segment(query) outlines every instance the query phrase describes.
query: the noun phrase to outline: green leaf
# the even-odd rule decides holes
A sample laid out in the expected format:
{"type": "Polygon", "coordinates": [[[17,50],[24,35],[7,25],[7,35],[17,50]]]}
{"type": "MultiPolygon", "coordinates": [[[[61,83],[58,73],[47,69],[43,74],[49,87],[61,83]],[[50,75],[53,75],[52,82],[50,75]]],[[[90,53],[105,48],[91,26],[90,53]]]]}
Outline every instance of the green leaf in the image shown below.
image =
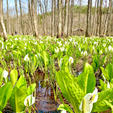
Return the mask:
{"type": "Polygon", "coordinates": [[[11,69],[10,76],[12,85],[14,86],[18,78],[18,71],[14,69],[12,71],[11,69]]]}
{"type": "Polygon", "coordinates": [[[32,84],[28,87],[27,92],[28,95],[31,95],[34,91],[36,87],[36,83],[35,83],[33,84],[32,84]]]}
{"type": "Polygon", "coordinates": [[[96,82],[96,80],[94,72],[92,66],[87,63],[85,65],[84,72],[78,76],[78,82],[81,88],[82,89],[84,89],[82,90],[86,93],[85,94],[93,92],[95,88],[96,82]]]}
{"type": "Polygon", "coordinates": [[[12,93],[13,88],[11,83],[9,82],[5,84],[5,85],[0,88],[0,111],[2,111],[5,107],[7,103],[7,102],[9,99],[12,93]]]}
{"type": "Polygon", "coordinates": [[[99,88],[102,90],[106,90],[107,86],[107,85],[104,81],[100,79],[100,84],[99,88]]]}
{"type": "Polygon", "coordinates": [[[69,113],[73,113],[73,111],[69,105],[67,104],[60,104],[58,108],[58,110],[64,111],[62,110],[69,112],[69,113]]]}
{"type": "Polygon", "coordinates": [[[113,106],[110,102],[106,101],[105,102],[112,110],[113,113],[113,106]]]}
{"type": "Polygon", "coordinates": [[[98,93],[98,100],[95,104],[94,102],[93,111],[94,112],[100,112],[105,111],[110,109],[109,105],[106,104],[106,101],[112,104],[113,104],[113,88],[111,89],[107,89],[104,91],[98,93]]]}
{"type": "Polygon", "coordinates": [[[56,73],[56,79],[59,86],[63,95],[66,99],[67,100],[70,102],[73,107],[75,113],[76,111],[78,113],[79,111],[79,106],[81,101],[84,96],[84,93],[83,92],[77,83],[78,82],[74,80],[76,80],[74,76],[68,73],[63,71],[60,71],[56,73]]]}
{"type": "Polygon", "coordinates": [[[105,76],[105,79],[109,80],[110,79],[108,73],[107,69],[105,69],[102,67],[101,66],[102,73],[104,76],[104,77],[102,76],[104,80],[104,78],[105,76]]]}
{"type": "Polygon", "coordinates": [[[13,111],[17,112],[21,112],[25,110],[24,101],[27,96],[27,84],[25,79],[22,75],[17,82],[13,90],[10,100],[10,104],[13,110],[13,111]]]}
{"type": "Polygon", "coordinates": [[[110,80],[113,79],[113,64],[108,64],[106,68],[106,69],[108,72],[108,73],[110,80]]]}
{"type": "Polygon", "coordinates": [[[2,76],[3,71],[2,67],[1,69],[0,67],[0,87],[2,85],[3,75],[2,76]]]}

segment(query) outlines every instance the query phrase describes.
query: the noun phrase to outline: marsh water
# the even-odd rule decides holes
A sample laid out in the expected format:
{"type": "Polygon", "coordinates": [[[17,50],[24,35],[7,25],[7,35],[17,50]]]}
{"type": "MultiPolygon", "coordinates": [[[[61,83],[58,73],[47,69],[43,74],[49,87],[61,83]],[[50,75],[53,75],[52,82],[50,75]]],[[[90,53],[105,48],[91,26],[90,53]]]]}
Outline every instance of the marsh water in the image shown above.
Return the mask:
{"type": "Polygon", "coordinates": [[[54,99],[54,94],[52,89],[50,85],[44,78],[44,74],[42,73],[38,73],[37,76],[38,76],[37,83],[37,87],[36,102],[36,106],[38,109],[37,113],[59,113],[59,111],[57,111],[58,105],[57,101],[56,103],[54,99]]]}

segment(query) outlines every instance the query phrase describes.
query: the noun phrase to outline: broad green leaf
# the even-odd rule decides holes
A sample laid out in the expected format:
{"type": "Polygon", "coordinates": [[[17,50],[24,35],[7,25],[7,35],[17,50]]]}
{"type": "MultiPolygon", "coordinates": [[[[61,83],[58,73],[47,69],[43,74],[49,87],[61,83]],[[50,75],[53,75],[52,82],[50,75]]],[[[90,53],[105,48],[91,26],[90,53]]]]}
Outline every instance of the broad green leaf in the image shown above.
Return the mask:
{"type": "Polygon", "coordinates": [[[11,69],[10,75],[11,81],[13,86],[14,86],[18,78],[18,71],[14,69],[12,71],[11,69]]]}
{"type": "Polygon", "coordinates": [[[61,111],[63,110],[69,112],[69,113],[73,113],[73,111],[69,105],[67,104],[60,104],[58,108],[58,110],[62,110],[61,111]]]}
{"type": "Polygon", "coordinates": [[[106,68],[107,71],[108,69],[108,73],[110,80],[113,79],[113,64],[108,64],[106,68]]]}
{"type": "Polygon", "coordinates": [[[92,93],[95,88],[96,82],[96,80],[94,72],[92,66],[87,63],[85,65],[84,72],[78,76],[78,82],[81,88],[82,89],[84,89],[82,90],[86,93],[84,94],[91,93],[92,93]]]}
{"type": "Polygon", "coordinates": [[[56,73],[56,79],[59,86],[63,95],[66,99],[67,100],[71,103],[72,107],[73,105],[74,112],[79,112],[79,106],[82,99],[84,97],[84,93],[83,92],[77,83],[77,81],[75,81],[75,77],[72,75],[68,73],[63,71],[60,71],[56,73]]]}
{"type": "Polygon", "coordinates": [[[26,90],[28,90],[24,88],[26,87],[17,88],[16,86],[13,91],[12,95],[10,99],[10,103],[13,110],[13,111],[17,112],[21,112],[25,110],[24,101],[27,96],[26,90]]]}
{"type": "Polygon", "coordinates": [[[48,64],[48,60],[49,62],[48,57],[48,56],[45,50],[44,52],[43,50],[42,55],[43,53],[43,58],[45,66],[45,68],[48,64]]]}
{"type": "Polygon", "coordinates": [[[2,67],[1,69],[0,67],[0,87],[2,85],[3,75],[2,76],[3,71],[2,67]]]}
{"type": "Polygon", "coordinates": [[[12,93],[13,88],[11,83],[9,82],[7,83],[3,86],[0,88],[0,111],[2,111],[5,107],[12,93]]]}
{"type": "Polygon", "coordinates": [[[24,76],[20,76],[20,77],[16,84],[16,87],[19,88],[23,86],[25,86],[27,89],[27,84],[26,80],[24,76]]]}
{"type": "Polygon", "coordinates": [[[31,84],[28,88],[27,91],[27,95],[31,95],[34,91],[36,87],[36,83],[33,83],[35,84],[31,84]]]}
{"type": "Polygon", "coordinates": [[[14,88],[10,99],[10,103],[13,110],[13,111],[17,112],[21,112],[25,110],[24,101],[27,96],[27,84],[25,79],[24,76],[21,76],[17,82],[14,88]]]}
{"type": "Polygon", "coordinates": [[[110,78],[108,74],[108,70],[103,68],[103,67],[101,67],[102,73],[104,75],[102,76],[104,80],[104,77],[105,77],[106,80],[109,80],[110,78]],[[104,77],[103,76],[104,76],[104,77]]]}
{"type": "Polygon", "coordinates": [[[113,113],[113,104],[109,103],[111,102],[105,101],[106,104],[112,109],[112,113],[113,113]]]}
{"type": "Polygon", "coordinates": [[[104,81],[100,79],[100,84],[99,88],[102,90],[106,90],[107,86],[107,85],[104,81]]]}
{"type": "Polygon", "coordinates": [[[98,95],[98,100],[95,104],[94,102],[93,112],[100,112],[105,111],[110,109],[109,105],[106,104],[106,101],[110,103],[111,104],[113,104],[113,88],[111,89],[107,89],[104,91],[99,92],[98,95]]]}

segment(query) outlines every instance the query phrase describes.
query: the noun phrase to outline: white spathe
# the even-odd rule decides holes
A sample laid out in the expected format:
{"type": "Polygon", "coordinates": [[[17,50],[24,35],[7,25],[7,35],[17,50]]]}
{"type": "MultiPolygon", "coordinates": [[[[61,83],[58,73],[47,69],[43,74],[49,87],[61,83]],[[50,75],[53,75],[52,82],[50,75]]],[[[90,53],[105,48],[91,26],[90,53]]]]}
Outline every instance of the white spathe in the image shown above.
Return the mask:
{"type": "Polygon", "coordinates": [[[110,88],[110,84],[111,83],[107,82],[107,88],[110,88]]]}
{"type": "Polygon", "coordinates": [[[29,59],[28,54],[24,57],[24,61],[29,61],[29,59]]]}
{"type": "Polygon", "coordinates": [[[71,65],[74,61],[72,57],[69,58],[69,63],[71,63],[71,65]]]}
{"type": "Polygon", "coordinates": [[[3,73],[3,77],[6,79],[8,75],[8,71],[4,70],[3,73]]]}
{"type": "Polygon", "coordinates": [[[82,109],[83,104],[83,100],[85,101],[84,110],[85,110],[84,113],[91,113],[93,107],[93,103],[96,103],[98,99],[98,89],[96,87],[94,91],[92,92],[94,93],[90,93],[86,94],[80,105],[79,108],[81,112],[83,108],[82,109]]]}
{"type": "Polygon", "coordinates": [[[26,106],[30,106],[34,104],[35,102],[35,97],[32,96],[34,95],[30,95],[26,97],[24,101],[24,105],[26,106]]]}
{"type": "Polygon", "coordinates": [[[64,110],[62,110],[61,113],[66,113],[66,111],[64,110]]]}

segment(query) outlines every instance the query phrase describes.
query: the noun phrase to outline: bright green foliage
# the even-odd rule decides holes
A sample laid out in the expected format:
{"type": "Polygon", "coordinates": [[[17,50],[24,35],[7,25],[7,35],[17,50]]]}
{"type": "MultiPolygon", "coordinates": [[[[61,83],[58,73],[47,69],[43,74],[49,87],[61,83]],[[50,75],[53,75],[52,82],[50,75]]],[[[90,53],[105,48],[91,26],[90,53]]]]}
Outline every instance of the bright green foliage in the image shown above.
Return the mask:
{"type": "Polygon", "coordinates": [[[92,66],[90,66],[87,62],[85,65],[84,72],[78,76],[78,82],[81,88],[82,89],[84,89],[82,90],[86,93],[85,94],[93,92],[93,91],[95,88],[96,83],[96,79],[94,74],[92,66]]]}
{"type": "MultiPolygon", "coordinates": [[[[24,73],[27,78],[29,84],[31,77],[35,79],[34,77],[39,78],[33,75],[37,72],[37,69],[46,75],[45,76],[44,81],[50,83],[51,87],[53,88],[57,86],[55,80],[57,82],[64,96],[73,107],[74,111],[80,113],[79,106],[84,96],[88,93],[92,93],[95,87],[96,83],[96,79],[94,73],[96,74],[101,69],[104,76],[106,80],[100,80],[100,86],[96,86],[102,90],[102,92],[99,89],[99,99],[101,98],[101,94],[105,90],[106,98],[104,95],[101,101],[106,102],[100,105],[99,104],[100,102],[94,104],[94,110],[98,111],[100,106],[100,111],[105,106],[103,109],[112,108],[112,102],[108,100],[112,97],[107,96],[108,92],[112,91],[113,85],[113,65],[111,64],[113,59],[113,38],[111,37],[102,38],[96,37],[88,37],[90,38],[73,36],[66,39],[51,37],[49,36],[39,37],[39,39],[35,39],[35,37],[29,36],[21,36],[15,35],[17,36],[9,36],[7,41],[4,42],[2,38],[0,38],[0,88],[2,84],[6,85],[9,80],[12,84],[13,89],[12,94],[10,100],[10,104],[14,112],[19,111],[23,111],[24,113],[25,108],[24,103],[24,99],[35,90],[36,84],[32,84],[28,85],[25,78],[23,77],[24,73]],[[7,70],[11,75],[7,77],[7,81],[4,81],[2,74],[3,70],[7,70]],[[73,58],[73,63],[69,63],[69,57],[73,58]],[[26,54],[30,59],[26,62],[25,58],[26,54]],[[86,64],[87,61],[92,65],[86,64]],[[83,72],[82,74],[78,75],[79,72],[83,72]],[[83,67],[81,68],[79,70],[79,67],[83,67]],[[85,68],[84,67],[86,63],[85,68]],[[106,103],[106,107],[105,104],[106,103]]],[[[62,104],[59,109],[65,109],[70,112],[72,112],[70,107],[68,105],[62,104]]],[[[57,87],[54,91],[55,98],[57,99],[58,92],[57,87]]]]}
{"type": "Polygon", "coordinates": [[[69,105],[67,104],[60,104],[58,108],[58,110],[64,111],[62,110],[69,112],[69,113],[73,113],[73,111],[69,105]]]}
{"type": "Polygon", "coordinates": [[[0,111],[2,111],[5,107],[12,93],[13,88],[11,83],[9,82],[7,83],[3,86],[0,88],[0,111]]]}
{"type": "Polygon", "coordinates": [[[76,81],[75,77],[72,75],[68,73],[63,71],[59,71],[58,73],[57,71],[56,78],[57,82],[61,90],[63,95],[71,104],[73,106],[74,112],[78,113],[79,111],[79,106],[81,101],[84,96],[84,93],[79,86],[76,81]]]}
{"type": "Polygon", "coordinates": [[[10,99],[10,103],[12,107],[13,111],[17,112],[21,112],[25,110],[24,101],[27,96],[27,92],[26,94],[27,88],[27,84],[25,79],[22,75],[17,82],[14,88],[10,99]]]}
{"type": "Polygon", "coordinates": [[[98,96],[98,101],[94,104],[93,111],[94,112],[100,112],[105,111],[109,109],[110,109],[109,105],[106,104],[106,101],[110,103],[111,104],[113,104],[113,88],[111,89],[107,89],[104,91],[98,93],[99,97],[98,96]]]}
{"type": "Polygon", "coordinates": [[[11,69],[10,76],[12,85],[14,86],[18,78],[18,74],[17,70],[13,69],[12,71],[11,69]]]}
{"type": "Polygon", "coordinates": [[[36,87],[36,83],[33,83],[35,84],[31,84],[28,88],[27,91],[27,95],[31,95],[34,91],[36,87]]]}
{"type": "Polygon", "coordinates": [[[3,71],[2,67],[1,69],[0,67],[0,87],[2,85],[3,75],[2,76],[3,71]]]}

